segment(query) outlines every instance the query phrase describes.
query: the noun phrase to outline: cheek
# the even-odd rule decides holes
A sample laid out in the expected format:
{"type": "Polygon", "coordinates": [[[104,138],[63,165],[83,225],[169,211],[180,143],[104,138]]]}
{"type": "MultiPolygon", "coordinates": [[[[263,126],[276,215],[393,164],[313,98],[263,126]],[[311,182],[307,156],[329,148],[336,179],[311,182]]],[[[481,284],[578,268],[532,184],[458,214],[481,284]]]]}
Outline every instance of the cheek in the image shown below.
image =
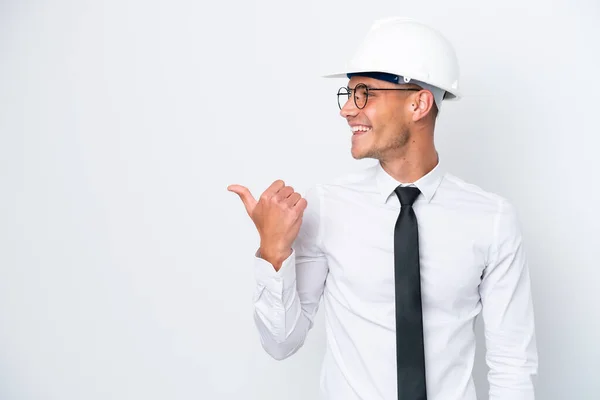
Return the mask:
{"type": "Polygon", "coordinates": [[[374,139],[378,141],[381,140],[386,141],[395,138],[405,125],[403,110],[404,103],[400,102],[389,102],[385,103],[381,102],[370,107],[368,105],[363,111],[363,115],[373,128],[374,139]]]}
{"type": "Polygon", "coordinates": [[[403,116],[399,109],[397,112],[389,114],[386,119],[386,124],[387,128],[395,133],[395,134],[405,126],[405,121],[403,116]]]}
{"type": "Polygon", "coordinates": [[[381,110],[368,116],[370,120],[377,137],[382,138],[393,136],[395,131],[394,127],[398,125],[399,121],[399,116],[391,112],[381,110]]]}
{"type": "Polygon", "coordinates": [[[370,109],[364,111],[365,116],[369,119],[373,126],[377,125],[381,126],[384,125],[388,125],[398,123],[402,118],[402,109],[398,105],[394,104],[393,106],[386,106],[374,107],[370,109]]]}

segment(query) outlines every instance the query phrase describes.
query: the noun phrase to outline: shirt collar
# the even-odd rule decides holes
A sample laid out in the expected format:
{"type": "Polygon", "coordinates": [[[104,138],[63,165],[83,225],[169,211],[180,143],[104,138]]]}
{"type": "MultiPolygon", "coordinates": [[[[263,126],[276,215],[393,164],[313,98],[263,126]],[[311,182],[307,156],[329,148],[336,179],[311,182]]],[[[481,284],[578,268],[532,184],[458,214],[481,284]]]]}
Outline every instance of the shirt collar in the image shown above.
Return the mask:
{"type": "Polygon", "coordinates": [[[405,183],[397,181],[384,170],[379,162],[376,165],[376,179],[381,201],[385,204],[392,193],[393,194],[395,189],[400,185],[411,186],[416,186],[421,192],[428,203],[431,201],[437,190],[443,178],[444,174],[443,168],[438,159],[438,164],[428,173],[412,183],[405,183]]]}

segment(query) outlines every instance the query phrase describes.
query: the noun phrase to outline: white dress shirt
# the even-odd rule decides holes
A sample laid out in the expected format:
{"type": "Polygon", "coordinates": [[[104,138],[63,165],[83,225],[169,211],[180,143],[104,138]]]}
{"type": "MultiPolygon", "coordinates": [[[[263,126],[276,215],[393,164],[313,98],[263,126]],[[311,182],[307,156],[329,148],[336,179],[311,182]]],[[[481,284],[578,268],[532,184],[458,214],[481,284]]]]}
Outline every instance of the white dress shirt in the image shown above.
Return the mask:
{"type": "MultiPolygon", "coordinates": [[[[255,320],[263,347],[275,359],[283,359],[295,353],[302,345],[313,323],[321,298],[325,313],[327,345],[322,367],[320,387],[324,400],[397,400],[395,336],[394,227],[400,211],[400,204],[394,190],[399,184],[377,164],[357,173],[349,174],[331,183],[315,185],[304,195],[308,202],[300,232],[292,247],[293,251],[278,272],[256,252],[255,263],[257,286],[255,297],[255,320]]],[[[413,205],[418,220],[427,390],[429,400],[476,400],[472,377],[475,349],[474,321],[481,312],[484,321],[491,400],[534,400],[532,377],[537,373],[537,355],[529,274],[519,223],[515,209],[507,200],[447,173],[439,162],[436,168],[413,184],[422,192],[413,205]]]]}

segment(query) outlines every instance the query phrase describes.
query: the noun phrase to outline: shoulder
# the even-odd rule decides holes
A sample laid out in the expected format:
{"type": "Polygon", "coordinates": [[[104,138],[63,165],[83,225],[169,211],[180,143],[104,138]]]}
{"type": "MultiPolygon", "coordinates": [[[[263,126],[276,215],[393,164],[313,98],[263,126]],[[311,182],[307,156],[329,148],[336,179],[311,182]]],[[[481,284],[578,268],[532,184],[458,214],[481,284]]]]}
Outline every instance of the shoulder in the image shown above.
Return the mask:
{"type": "Polygon", "coordinates": [[[326,180],[324,180],[314,185],[311,189],[318,192],[322,195],[335,194],[336,192],[355,191],[365,191],[375,187],[376,177],[376,166],[365,166],[367,167],[358,168],[354,170],[343,173],[326,180]]]}
{"type": "Polygon", "coordinates": [[[461,194],[466,198],[476,201],[486,202],[492,204],[499,204],[506,201],[504,197],[497,193],[484,188],[481,186],[465,180],[451,173],[445,173],[443,183],[447,189],[449,189],[461,194]]]}
{"type": "Polygon", "coordinates": [[[341,204],[346,204],[347,201],[353,201],[357,195],[372,193],[376,191],[376,169],[372,166],[365,167],[346,172],[330,178],[319,181],[310,185],[305,192],[304,196],[308,203],[308,207],[311,211],[316,213],[323,212],[326,203],[330,207],[334,207],[341,204]]]}
{"type": "Polygon", "coordinates": [[[446,173],[444,181],[448,192],[462,200],[456,204],[462,204],[470,210],[480,215],[484,214],[490,217],[488,220],[492,223],[494,241],[498,242],[504,239],[520,237],[521,233],[521,229],[520,220],[517,208],[508,198],[498,193],[485,189],[480,186],[466,181],[452,174],[446,173]]]}
{"type": "Polygon", "coordinates": [[[465,180],[451,173],[446,172],[441,185],[446,194],[456,201],[457,204],[462,204],[470,208],[479,208],[487,210],[495,214],[504,213],[515,213],[515,206],[504,196],[496,192],[486,189],[481,186],[465,180]]]}
{"type": "Polygon", "coordinates": [[[441,185],[444,191],[444,200],[453,208],[459,208],[467,215],[487,221],[492,224],[490,227],[494,233],[493,235],[497,241],[498,236],[519,234],[520,230],[520,222],[517,207],[506,197],[496,192],[486,189],[479,185],[467,181],[457,176],[450,173],[446,173],[441,185]]]}

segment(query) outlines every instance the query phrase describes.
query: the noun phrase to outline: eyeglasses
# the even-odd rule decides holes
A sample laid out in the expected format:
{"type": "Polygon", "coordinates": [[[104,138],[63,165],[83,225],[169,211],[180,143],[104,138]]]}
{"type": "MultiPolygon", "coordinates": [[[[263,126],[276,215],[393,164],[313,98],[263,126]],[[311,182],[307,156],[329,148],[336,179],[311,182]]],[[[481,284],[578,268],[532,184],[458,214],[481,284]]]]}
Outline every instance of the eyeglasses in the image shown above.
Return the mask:
{"type": "Polygon", "coordinates": [[[351,94],[354,93],[353,99],[355,104],[358,109],[362,109],[366,106],[368,99],[370,91],[418,91],[423,90],[418,88],[370,88],[366,85],[361,83],[356,85],[354,89],[346,87],[341,87],[338,91],[337,95],[338,103],[339,108],[342,109],[345,104],[350,98],[351,94]]]}

